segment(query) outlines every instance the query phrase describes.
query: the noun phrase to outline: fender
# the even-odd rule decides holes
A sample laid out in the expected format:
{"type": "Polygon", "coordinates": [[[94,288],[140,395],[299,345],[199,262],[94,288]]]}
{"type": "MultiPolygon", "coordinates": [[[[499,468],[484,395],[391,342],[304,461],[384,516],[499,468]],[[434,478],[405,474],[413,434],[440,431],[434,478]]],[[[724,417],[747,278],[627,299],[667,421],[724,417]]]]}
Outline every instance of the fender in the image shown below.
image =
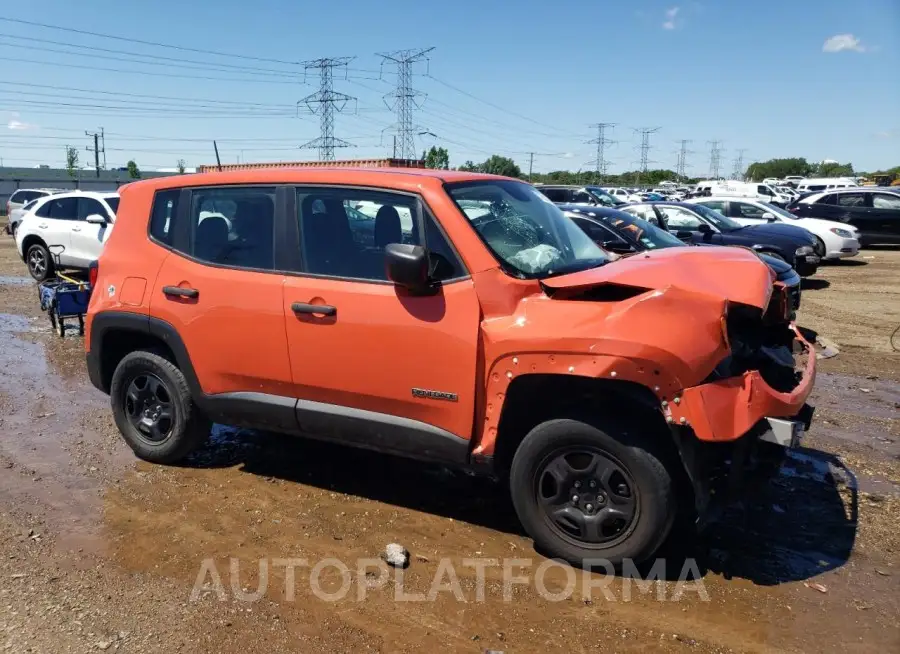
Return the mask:
{"type": "Polygon", "coordinates": [[[617,356],[570,353],[528,353],[506,354],[494,362],[485,378],[485,403],[483,409],[484,419],[475,434],[476,445],[473,451],[474,456],[492,456],[495,448],[500,420],[510,383],[517,377],[530,374],[549,374],[578,376],[591,379],[605,379],[632,382],[649,389],[663,406],[681,390],[678,381],[652,361],[640,361],[617,356]]]}

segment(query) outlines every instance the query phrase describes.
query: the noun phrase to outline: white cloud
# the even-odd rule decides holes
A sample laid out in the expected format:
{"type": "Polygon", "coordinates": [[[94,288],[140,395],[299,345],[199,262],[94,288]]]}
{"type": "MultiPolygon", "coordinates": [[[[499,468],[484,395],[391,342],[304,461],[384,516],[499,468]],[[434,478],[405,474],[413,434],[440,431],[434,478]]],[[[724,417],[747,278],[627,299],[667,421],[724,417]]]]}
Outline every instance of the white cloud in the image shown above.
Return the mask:
{"type": "Polygon", "coordinates": [[[24,122],[20,120],[20,114],[17,112],[12,112],[8,114],[10,118],[7,124],[7,129],[15,131],[22,131],[36,129],[37,125],[24,122]]]}
{"type": "Polygon", "coordinates": [[[838,34],[827,39],[822,46],[822,51],[826,53],[836,53],[844,51],[866,52],[867,48],[862,44],[860,40],[852,34],[838,34]]]}
{"type": "Polygon", "coordinates": [[[574,158],[574,153],[568,152],[563,154],[563,158],[568,159],[574,158]]]}
{"type": "Polygon", "coordinates": [[[900,130],[896,131],[890,130],[880,131],[875,133],[875,138],[882,140],[888,140],[893,138],[896,134],[900,133],[900,130]]]}
{"type": "Polygon", "coordinates": [[[663,29],[670,30],[674,30],[676,27],[676,19],[680,11],[680,7],[676,6],[668,9],[665,13],[666,21],[662,25],[663,29]]]}

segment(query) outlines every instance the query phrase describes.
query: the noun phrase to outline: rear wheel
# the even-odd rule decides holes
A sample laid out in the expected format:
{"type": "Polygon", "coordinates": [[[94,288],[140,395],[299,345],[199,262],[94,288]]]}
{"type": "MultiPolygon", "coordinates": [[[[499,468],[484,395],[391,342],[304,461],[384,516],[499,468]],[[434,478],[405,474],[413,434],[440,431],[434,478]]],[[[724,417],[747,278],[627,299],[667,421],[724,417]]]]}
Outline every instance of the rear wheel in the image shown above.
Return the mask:
{"type": "Polygon", "coordinates": [[[37,243],[28,248],[26,255],[26,262],[31,276],[37,281],[44,281],[52,275],[53,271],[53,264],[50,258],[48,249],[43,244],[37,243]]]}
{"type": "Polygon", "coordinates": [[[537,546],[555,558],[561,558],[577,566],[590,566],[592,561],[607,561],[618,568],[626,558],[638,563],[653,556],[671,530],[677,510],[675,484],[666,463],[666,451],[655,438],[669,438],[667,433],[646,433],[647,425],[623,426],[611,421],[591,422],[569,419],[556,419],[539,424],[525,438],[514,455],[510,478],[512,499],[521,522],[537,546]]]}
{"type": "Polygon", "coordinates": [[[153,352],[137,351],[126,355],[118,365],[113,375],[110,392],[111,403],[116,424],[128,444],[139,458],[157,463],[170,464],[180,461],[203,444],[209,434],[210,424],[193,403],[185,376],[173,363],[153,352]]]}

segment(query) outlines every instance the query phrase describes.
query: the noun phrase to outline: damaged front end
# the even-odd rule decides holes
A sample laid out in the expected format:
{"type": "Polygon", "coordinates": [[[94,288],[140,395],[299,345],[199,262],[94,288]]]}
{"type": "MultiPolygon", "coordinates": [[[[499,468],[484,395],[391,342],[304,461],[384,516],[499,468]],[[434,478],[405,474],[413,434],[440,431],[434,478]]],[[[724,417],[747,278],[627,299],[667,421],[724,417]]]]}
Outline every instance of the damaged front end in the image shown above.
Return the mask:
{"type": "Polygon", "coordinates": [[[792,304],[786,290],[776,283],[771,300],[765,309],[744,305],[728,306],[723,325],[730,351],[704,382],[683,392],[674,407],[670,404],[670,419],[683,461],[694,486],[698,514],[707,518],[715,514],[711,500],[718,498],[726,501],[745,491],[749,481],[767,479],[779,469],[788,448],[797,446],[802,435],[810,426],[813,410],[806,402],[815,381],[815,351],[789,319],[792,304]]]}

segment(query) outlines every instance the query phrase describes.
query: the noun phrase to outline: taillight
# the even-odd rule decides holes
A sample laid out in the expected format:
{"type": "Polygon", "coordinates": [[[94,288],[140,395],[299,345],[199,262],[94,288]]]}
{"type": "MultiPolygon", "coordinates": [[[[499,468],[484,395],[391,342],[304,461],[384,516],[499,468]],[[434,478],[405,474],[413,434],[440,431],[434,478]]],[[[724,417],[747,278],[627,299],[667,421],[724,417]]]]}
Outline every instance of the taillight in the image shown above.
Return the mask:
{"type": "Polygon", "coordinates": [[[92,287],[95,287],[97,282],[99,270],[98,263],[97,261],[92,261],[89,266],[88,277],[89,282],[92,287]]]}

